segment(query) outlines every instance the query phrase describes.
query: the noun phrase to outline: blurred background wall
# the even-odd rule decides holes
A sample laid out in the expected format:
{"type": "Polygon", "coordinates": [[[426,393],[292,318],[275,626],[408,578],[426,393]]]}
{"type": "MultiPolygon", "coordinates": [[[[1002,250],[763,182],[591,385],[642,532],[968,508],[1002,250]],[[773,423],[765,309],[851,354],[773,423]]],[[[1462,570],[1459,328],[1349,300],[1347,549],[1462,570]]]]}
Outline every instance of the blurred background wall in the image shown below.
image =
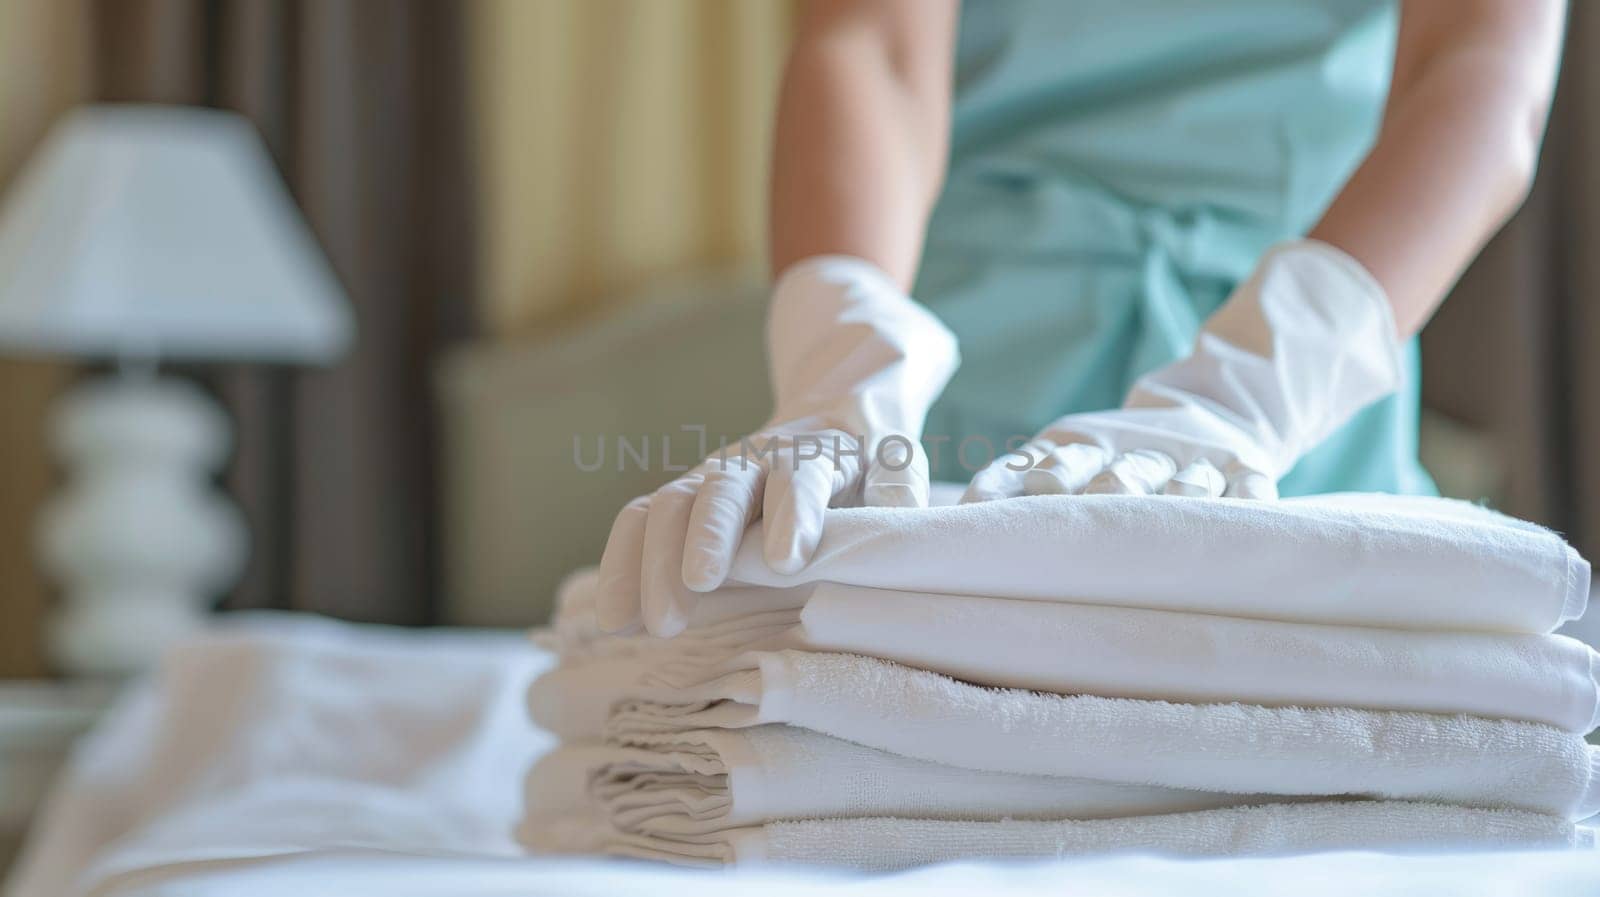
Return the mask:
{"type": "MultiPolygon", "coordinates": [[[[1600,10],[1594,3],[1572,2],[1558,90],[1534,188],[1523,209],[1482,254],[1423,333],[1424,400],[1439,419],[1466,424],[1483,437],[1482,470],[1458,491],[1468,497],[1486,498],[1507,511],[1560,528],[1590,559],[1600,557],[1600,303],[1600,156],[1600,10]]],[[[1444,467],[1461,443],[1454,429],[1433,434],[1434,467],[1444,467]]]]}
{"type": "MultiPolygon", "coordinates": [[[[733,269],[759,279],[768,131],[791,15],[789,0],[471,0],[461,3],[351,0],[0,0],[0,187],[62,109],[79,100],[200,104],[241,111],[255,122],[355,304],[360,339],[353,355],[331,371],[218,367],[189,370],[223,399],[238,424],[238,451],[224,483],[245,508],[254,539],[249,571],[223,606],[308,609],[359,619],[419,624],[449,616],[442,608],[440,430],[430,371],[449,347],[472,341],[487,359],[502,357],[493,347],[534,341],[623,305],[663,275],[733,269]]],[[[49,596],[31,557],[33,516],[56,478],[45,444],[45,408],[73,375],[64,364],[7,361],[0,368],[0,425],[5,426],[7,462],[0,470],[0,617],[5,620],[0,676],[40,670],[36,632],[49,596]]]]}
{"type": "MultiPolygon", "coordinates": [[[[32,557],[32,521],[54,478],[42,424],[49,401],[66,385],[71,371],[59,364],[0,358],[0,676],[34,675],[44,667],[36,630],[48,595],[32,557]]],[[[71,0],[0,0],[0,188],[9,180],[59,112],[83,97],[87,88],[89,51],[84,3],[71,0]]]]}
{"type": "MultiPolygon", "coordinates": [[[[765,171],[774,95],[793,16],[787,0],[0,0],[0,181],[12,174],[56,113],[76,100],[140,100],[226,106],[254,119],[352,298],[360,332],[358,349],[334,370],[195,369],[239,421],[239,453],[224,481],[245,507],[255,536],[251,570],[225,606],[299,608],[387,622],[526,622],[540,616],[562,571],[596,557],[615,506],[665,473],[578,479],[570,464],[572,435],[697,422],[735,434],[765,413],[759,339],[765,171]]],[[[1428,460],[1450,490],[1565,529],[1593,557],[1600,549],[1600,373],[1590,346],[1600,330],[1590,295],[1600,284],[1593,244],[1600,218],[1595,132],[1600,123],[1600,12],[1576,3],[1557,108],[1533,200],[1469,275],[1425,337],[1428,460]]],[[[0,360],[0,648],[0,675],[38,671],[37,622],[48,595],[29,558],[31,518],[54,477],[43,443],[43,407],[72,374],[61,365],[0,360]]]]}
{"type": "Polygon", "coordinates": [[[484,319],[495,334],[508,337],[644,286],[657,278],[695,268],[751,264],[762,252],[769,132],[791,18],[790,0],[477,0],[469,6],[473,52],[470,63],[482,203],[479,251],[484,319]]]}

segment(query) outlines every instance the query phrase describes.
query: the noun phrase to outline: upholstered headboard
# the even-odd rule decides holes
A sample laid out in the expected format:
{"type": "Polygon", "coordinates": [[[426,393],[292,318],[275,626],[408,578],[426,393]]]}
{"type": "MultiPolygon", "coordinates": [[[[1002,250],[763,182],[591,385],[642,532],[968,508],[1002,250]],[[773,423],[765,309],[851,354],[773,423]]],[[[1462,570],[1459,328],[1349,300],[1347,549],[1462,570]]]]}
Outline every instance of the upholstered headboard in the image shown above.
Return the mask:
{"type": "Polygon", "coordinates": [[[446,622],[479,625],[527,625],[547,617],[556,585],[573,568],[598,562],[614,514],[630,497],[648,492],[673,475],[659,463],[663,436],[670,436],[673,464],[694,463],[697,437],[682,426],[705,425],[713,450],[719,435],[735,440],[765,419],[770,403],[763,350],[764,287],[755,275],[715,275],[681,280],[611,307],[615,310],[597,320],[514,343],[482,343],[449,357],[438,374],[445,428],[446,622]],[[638,450],[647,436],[651,461],[644,471],[628,456],[618,472],[617,437],[638,450]],[[596,461],[599,441],[606,443],[602,469],[585,472],[596,461]]]}

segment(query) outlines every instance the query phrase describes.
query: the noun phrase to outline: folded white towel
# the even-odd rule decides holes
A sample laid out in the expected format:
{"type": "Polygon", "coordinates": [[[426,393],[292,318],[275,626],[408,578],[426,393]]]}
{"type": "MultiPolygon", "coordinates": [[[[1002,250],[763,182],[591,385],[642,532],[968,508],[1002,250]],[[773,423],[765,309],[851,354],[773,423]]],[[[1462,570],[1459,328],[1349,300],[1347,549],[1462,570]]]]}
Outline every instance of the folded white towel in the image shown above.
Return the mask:
{"type": "Polygon", "coordinates": [[[1376,496],[1332,496],[1267,504],[1111,497],[1043,497],[955,508],[833,510],[816,561],[797,577],[776,576],[759,557],[760,532],[748,533],[729,587],[700,598],[683,638],[667,641],[598,632],[581,577],[570,584],[547,643],[564,661],[529,691],[533,718],[565,739],[606,737],[610,744],[569,745],[544,759],[528,777],[524,841],[539,850],[597,852],[694,864],[787,861],[886,869],[969,856],[1038,856],[1131,850],[1199,854],[1572,845],[1582,840],[1569,821],[1600,811],[1600,753],[1575,734],[1593,726],[1600,701],[1594,652],[1547,632],[1584,610],[1590,569],[1555,533],[1458,502],[1376,496]]]}
{"type": "Polygon", "coordinates": [[[567,662],[602,656],[641,656],[647,654],[708,653],[741,646],[798,622],[800,612],[813,588],[810,584],[788,589],[757,587],[725,587],[705,595],[696,603],[684,633],[670,640],[646,635],[641,626],[616,634],[599,629],[595,609],[599,569],[587,566],[570,574],[557,589],[555,609],[549,627],[533,630],[532,639],[567,662]]]}
{"type": "Polygon", "coordinates": [[[883,661],[854,655],[758,651],[713,666],[694,665],[647,675],[640,700],[619,703],[607,723],[608,736],[624,742],[649,735],[703,728],[741,728],[772,722],[792,724],[901,755],[971,769],[1027,774],[1060,775],[1197,790],[1296,795],[1357,795],[1524,809],[1579,820],[1600,810],[1600,757],[1581,738],[1549,726],[1468,716],[1329,708],[1274,708],[1237,704],[1188,704],[1047,694],[981,687],[883,661]]]}
{"type": "Polygon", "coordinates": [[[1043,821],[950,821],[886,818],[784,821],[676,838],[617,832],[591,816],[537,817],[524,821],[518,836],[534,850],[549,853],[601,853],[694,866],[799,863],[885,872],[930,863],[980,857],[1042,858],[1084,854],[1141,852],[1186,856],[1273,855],[1343,850],[1420,851],[1593,847],[1589,834],[1556,817],[1511,810],[1490,810],[1396,801],[1337,801],[1243,807],[1116,819],[1043,821]]]}
{"type": "Polygon", "coordinates": [[[1554,532],[1460,502],[1432,498],[1355,494],[1264,502],[1131,496],[1042,496],[927,509],[857,508],[829,510],[821,543],[810,566],[792,577],[775,574],[761,557],[760,523],[745,538],[730,575],[737,584],[787,587],[820,580],[895,589],[1191,611],[1265,619],[1426,629],[1546,633],[1581,615],[1587,600],[1590,566],[1554,532]]]}
{"type": "Polygon", "coordinates": [[[805,607],[793,646],[874,656],[980,684],[1052,692],[1199,703],[1230,702],[1276,706],[1328,706],[1468,714],[1543,723],[1579,734],[1594,729],[1600,705],[1600,655],[1579,641],[1556,635],[1438,632],[1266,621],[1204,614],[1089,605],[947,596],[823,584],[818,584],[805,607]]]}
{"type": "MultiPolygon", "coordinates": [[[[585,577],[564,588],[555,644],[568,662],[618,656],[715,660],[758,646],[855,653],[887,659],[980,684],[1060,693],[1192,702],[1238,702],[1268,705],[1336,706],[1476,715],[1544,723],[1577,733],[1593,730],[1600,707],[1600,655],[1576,640],[1557,635],[1439,632],[1280,622],[1171,611],[932,594],[819,583],[808,596],[749,588],[711,595],[696,609],[710,620],[673,640],[609,636],[577,624],[586,608],[592,621],[592,578],[585,577]],[[805,599],[803,613],[788,606],[805,599]],[[741,617],[738,607],[747,601],[751,609],[741,617]]],[[[589,728],[571,735],[595,738],[604,708],[592,705],[589,728]]],[[[604,696],[585,686],[583,700],[607,707],[621,695],[604,696]]],[[[547,682],[540,692],[550,699],[563,699],[547,682]]]]}
{"type": "Polygon", "coordinates": [[[780,819],[879,817],[962,820],[1102,818],[1169,813],[1269,802],[1271,797],[1176,789],[1062,777],[983,772],[910,759],[792,726],[768,725],[742,730],[702,730],[642,737],[633,745],[584,743],[564,745],[541,758],[526,778],[526,805],[531,815],[596,813],[620,831],[673,838],[698,835],[780,819]]]}
{"type": "Polygon", "coordinates": [[[604,736],[606,722],[615,705],[631,698],[668,703],[677,700],[678,694],[672,687],[647,682],[650,673],[661,665],[659,659],[635,657],[620,657],[572,664],[565,664],[534,679],[527,693],[529,715],[535,724],[564,742],[596,741],[604,736]]]}

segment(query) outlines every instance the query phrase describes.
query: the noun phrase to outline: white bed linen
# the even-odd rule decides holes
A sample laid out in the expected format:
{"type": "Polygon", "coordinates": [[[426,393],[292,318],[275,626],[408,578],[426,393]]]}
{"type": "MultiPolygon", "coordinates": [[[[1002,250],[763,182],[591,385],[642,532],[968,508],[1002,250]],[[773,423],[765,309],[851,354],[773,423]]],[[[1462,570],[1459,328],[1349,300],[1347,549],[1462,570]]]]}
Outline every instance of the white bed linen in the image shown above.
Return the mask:
{"type": "Polygon", "coordinates": [[[384,854],[370,851],[328,850],[216,865],[196,864],[157,870],[140,882],[125,882],[114,897],[340,897],[371,894],[392,897],[604,897],[632,894],[660,897],[791,897],[822,894],[831,897],[1020,897],[1025,894],[1058,897],[1328,897],[1437,894],[1453,897],[1590,897],[1600,891],[1600,864],[1592,853],[1512,852],[1403,856],[1354,852],[1265,859],[1179,860],[1134,855],[1027,862],[952,863],[883,876],[858,876],[803,869],[769,869],[740,872],[689,871],[655,863],[384,854]]]}
{"type": "Polygon", "coordinates": [[[454,852],[507,856],[521,853],[511,834],[522,809],[518,784],[532,758],[552,742],[525,719],[526,683],[550,661],[517,633],[426,633],[273,614],[236,615],[212,634],[174,649],[150,680],[137,684],[77,749],[41,816],[7,886],[7,897],[47,897],[120,893],[121,883],[174,864],[225,862],[333,848],[360,848],[409,853],[454,852]]]}
{"type": "Polygon", "coordinates": [[[1410,857],[1356,853],[1248,860],[1188,861],[1132,856],[1025,863],[955,863],[882,877],[852,877],[808,869],[710,875],[645,864],[533,859],[509,855],[519,789],[513,786],[532,754],[548,747],[551,739],[527,726],[519,692],[548,658],[525,650],[516,636],[397,632],[316,621],[254,618],[240,621],[194,665],[180,665],[132,691],[78,751],[6,893],[12,897],[61,897],[92,892],[98,897],[255,897],[383,894],[392,897],[582,897],[642,892],[664,897],[717,897],[758,893],[771,897],[818,892],[875,897],[934,894],[1185,895],[1323,895],[1445,893],[1462,896],[1600,894],[1600,864],[1593,853],[1503,853],[1410,857]],[[392,731],[416,733],[418,724],[437,728],[433,736],[404,739],[405,750],[379,750],[385,764],[354,763],[392,731]],[[275,782],[319,783],[323,795],[279,790],[275,782]],[[244,685],[248,700],[215,703],[244,685]]]}

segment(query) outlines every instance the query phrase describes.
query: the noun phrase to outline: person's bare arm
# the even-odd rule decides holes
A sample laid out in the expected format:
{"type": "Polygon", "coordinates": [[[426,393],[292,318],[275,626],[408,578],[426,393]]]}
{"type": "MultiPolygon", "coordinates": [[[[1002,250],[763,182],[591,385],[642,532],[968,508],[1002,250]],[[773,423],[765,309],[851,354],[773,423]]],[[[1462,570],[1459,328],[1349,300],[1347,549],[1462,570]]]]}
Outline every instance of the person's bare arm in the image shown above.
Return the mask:
{"type": "Polygon", "coordinates": [[[947,158],[952,61],[957,0],[810,0],[801,10],[795,43],[786,68],[779,104],[771,184],[770,257],[775,273],[800,260],[820,254],[846,254],[875,263],[908,290],[919,262],[928,214],[941,188],[947,158]]]}
{"type": "Polygon", "coordinates": [[[1361,262],[1387,291],[1401,335],[1413,335],[1426,322],[1465,267],[1522,202],[1530,186],[1554,88],[1563,30],[1565,0],[1403,0],[1391,91],[1377,143],[1309,236],[1337,246],[1361,262]]]}

